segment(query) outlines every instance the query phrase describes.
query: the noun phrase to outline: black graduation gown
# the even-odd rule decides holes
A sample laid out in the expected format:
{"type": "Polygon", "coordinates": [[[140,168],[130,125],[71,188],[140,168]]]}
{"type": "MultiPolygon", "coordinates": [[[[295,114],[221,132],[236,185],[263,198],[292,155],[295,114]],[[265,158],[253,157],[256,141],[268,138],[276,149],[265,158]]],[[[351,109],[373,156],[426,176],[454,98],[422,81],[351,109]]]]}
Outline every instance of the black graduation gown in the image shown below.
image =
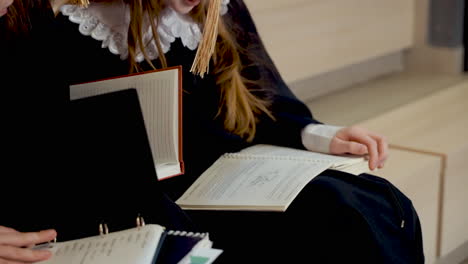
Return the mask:
{"type": "MultiPolygon", "coordinates": [[[[216,246],[225,250],[217,263],[340,263],[347,262],[370,263],[424,263],[419,220],[410,200],[385,179],[365,174],[358,176],[327,170],[308,184],[285,213],[257,212],[187,211],[191,218],[203,230],[208,231],[216,246]],[[405,227],[400,228],[404,219],[405,227]]],[[[319,123],[304,104],[296,98],[282,79],[265,49],[261,41],[245,4],[240,0],[231,0],[228,13],[223,17],[234,32],[240,45],[248,51],[242,58],[248,67],[242,73],[257,81],[272,99],[272,109],[276,122],[262,116],[258,125],[258,130],[253,142],[249,143],[237,136],[224,130],[221,121],[215,118],[218,109],[219,95],[213,74],[202,79],[189,72],[195,53],[184,47],[180,40],[175,40],[166,56],[169,66],[183,65],[183,149],[186,174],[162,182],[164,190],[175,200],[209,166],[223,153],[237,151],[252,144],[265,143],[302,148],[300,130],[309,123],[319,123]]],[[[65,17],[59,17],[66,30],[65,39],[76,47],[72,49],[73,61],[81,61],[76,65],[87,65],[73,71],[80,73],[69,78],[73,82],[81,82],[121,75],[129,73],[127,63],[101,47],[101,43],[78,32],[77,25],[72,23],[65,17]]],[[[150,70],[148,66],[143,63],[142,68],[150,70]]]]}
{"type": "MultiPolygon", "coordinates": [[[[31,15],[32,27],[29,35],[19,35],[0,40],[0,50],[1,54],[0,69],[1,78],[0,83],[1,91],[0,118],[2,123],[0,149],[2,153],[1,166],[1,198],[2,208],[0,212],[0,224],[10,225],[21,230],[33,230],[41,227],[41,218],[52,211],[50,201],[56,194],[53,184],[57,177],[62,174],[66,159],[64,144],[66,109],[68,98],[68,91],[61,79],[60,69],[55,66],[56,59],[54,47],[55,31],[52,21],[53,17],[51,13],[32,10],[31,15]]],[[[6,38],[5,17],[0,18],[1,28],[0,38],[6,38]]]]}
{"type": "MultiPolygon", "coordinates": [[[[73,239],[98,234],[98,225],[102,222],[107,223],[111,231],[134,227],[137,215],[142,215],[147,223],[155,223],[163,225],[170,229],[192,230],[193,226],[184,213],[168,196],[161,192],[155,179],[154,171],[146,170],[146,177],[133,177],[100,162],[110,151],[106,149],[95,149],[88,143],[89,149],[79,148],[72,144],[80,135],[73,129],[69,130],[69,125],[75,115],[70,115],[69,93],[67,76],[76,64],[66,56],[72,46],[64,42],[62,27],[57,23],[51,9],[32,9],[31,14],[31,31],[26,35],[11,37],[1,34],[0,44],[1,58],[0,64],[1,110],[1,149],[2,153],[0,181],[0,199],[1,203],[0,218],[0,225],[9,226],[21,231],[34,231],[50,228],[57,229],[59,241],[73,239]],[[96,167],[78,163],[83,156],[92,161],[98,161],[96,167]],[[135,195],[136,188],[141,192],[135,195]]],[[[142,150],[150,146],[143,145],[141,154],[134,157],[133,166],[145,161],[147,153],[142,150]]],[[[136,115],[128,118],[131,123],[143,122],[136,115]]],[[[145,162],[146,168],[154,168],[153,164],[145,162]]],[[[87,142],[94,139],[90,137],[82,140],[87,142]]],[[[0,19],[0,23],[6,22],[0,19]]]]}

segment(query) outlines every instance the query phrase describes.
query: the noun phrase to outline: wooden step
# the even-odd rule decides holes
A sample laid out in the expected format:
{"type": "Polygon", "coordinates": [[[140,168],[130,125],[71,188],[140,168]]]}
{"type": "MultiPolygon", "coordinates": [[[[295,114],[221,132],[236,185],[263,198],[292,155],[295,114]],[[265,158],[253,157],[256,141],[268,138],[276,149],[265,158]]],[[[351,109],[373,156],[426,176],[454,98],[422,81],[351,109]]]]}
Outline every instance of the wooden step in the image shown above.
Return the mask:
{"type": "Polygon", "coordinates": [[[377,116],[403,105],[416,101],[433,93],[454,85],[461,82],[464,77],[460,75],[446,74],[430,74],[402,72],[385,76],[360,84],[340,90],[306,101],[307,104],[316,118],[321,121],[330,124],[349,126],[377,116]]]}
{"type": "Polygon", "coordinates": [[[421,222],[423,237],[423,244],[426,261],[427,264],[432,264],[436,260],[438,216],[440,196],[441,159],[436,156],[430,156],[422,154],[394,149],[390,149],[390,156],[384,168],[373,172],[372,174],[386,178],[401,190],[412,202],[416,209],[421,222]]]}
{"type": "Polygon", "coordinates": [[[439,257],[445,257],[468,242],[468,209],[468,174],[467,170],[468,158],[468,116],[468,77],[463,75],[441,74],[431,74],[404,72],[386,76],[312,99],[307,103],[318,120],[328,124],[347,126],[357,124],[385,135],[393,146],[390,151],[391,155],[384,169],[375,171],[374,174],[387,178],[402,190],[414,203],[422,222],[426,263],[434,263],[439,257]]]}
{"type": "MultiPolygon", "coordinates": [[[[439,211],[438,236],[436,256],[442,256],[447,255],[468,240],[468,212],[467,208],[468,198],[468,172],[467,167],[468,159],[468,80],[441,90],[425,97],[369,119],[359,124],[379,133],[386,135],[390,143],[401,149],[405,149],[411,152],[430,155],[434,152],[445,160],[445,168],[441,180],[441,196],[442,202],[439,211]]],[[[406,169],[401,167],[402,172],[406,169]]]]}

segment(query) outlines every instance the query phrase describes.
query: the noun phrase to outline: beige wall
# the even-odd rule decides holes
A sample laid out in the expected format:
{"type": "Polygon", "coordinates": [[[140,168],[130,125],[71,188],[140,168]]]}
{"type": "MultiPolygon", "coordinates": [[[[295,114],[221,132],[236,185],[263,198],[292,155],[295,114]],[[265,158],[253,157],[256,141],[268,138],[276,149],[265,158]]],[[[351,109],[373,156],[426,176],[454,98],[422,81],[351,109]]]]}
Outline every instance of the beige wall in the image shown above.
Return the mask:
{"type": "Polygon", "coordinates": [[[312,0],[245,0],[252,14],[267,48],[287,83],[302,80],[374,58],[406,49],[412,45],[413,41],[414,0],[312,0]]]}

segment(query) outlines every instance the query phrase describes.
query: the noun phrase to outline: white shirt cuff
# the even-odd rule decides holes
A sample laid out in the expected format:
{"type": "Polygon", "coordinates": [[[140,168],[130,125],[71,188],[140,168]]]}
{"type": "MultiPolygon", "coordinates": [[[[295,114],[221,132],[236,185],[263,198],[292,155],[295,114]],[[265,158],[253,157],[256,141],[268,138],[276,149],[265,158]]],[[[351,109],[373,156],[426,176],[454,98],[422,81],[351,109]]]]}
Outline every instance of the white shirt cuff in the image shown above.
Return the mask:
{"type": "Polygon", "coordinates": [[[305,148],[308,150],[316,152],[320,152],[330,154],[330,147],[331,139],[334,137],[338,130],[342,129],[344,127],[327,125],[317,124],[309,124],[301,131],[302,142],[305,148]]]}

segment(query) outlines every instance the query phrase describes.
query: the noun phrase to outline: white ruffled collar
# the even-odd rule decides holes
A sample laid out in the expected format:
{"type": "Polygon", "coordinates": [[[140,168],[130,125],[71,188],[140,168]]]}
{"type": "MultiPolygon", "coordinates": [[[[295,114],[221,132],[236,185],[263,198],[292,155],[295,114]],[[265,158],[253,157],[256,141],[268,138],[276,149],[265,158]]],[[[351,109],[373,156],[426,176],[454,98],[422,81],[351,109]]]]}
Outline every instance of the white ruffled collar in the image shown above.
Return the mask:
{"type": "MultiPolygon", "coordinates": [[[[115,1],[112,3],[92,3],[86,8],[81,7],[74,5],[65,5],[61,7],[60,12],[69,18],[69,20],[79,25],[79,30],[81,34],[92,37],[97,40],[102,41],[102,48],[108,48],[111,53],[119,55],[122,60],[128,58],[127,32],[130,21],[130,14],[128,6],[122,1],[115,1]],[[117,18],[125,18],[122,20],[117,18]]],[[[168,7],[163,10],[161,14],[161,23],[157,28],[163,53],[167,53],[170,49],[171,45],[177,38],[180,38],[184,46],[191,50],[195,50],[200,42],[202,33],[199,25],[192,20],[188,15],[182,15],[168,7]]],[[[145,49],[149,59],[154,60],[159,56],[156,44],[153,39],[145,49]]],[[[146,30],[143,36],[143,40],[146,44],[152,37],[152,32],[148,20],[145,26],[146,30]]],[[[229,0],[222,0],[221,13],[223,16],[228,10],[229,0]]],[[[142,62],[144,59],[143,54],[137,50],[136,62],[142,62]]]]}

